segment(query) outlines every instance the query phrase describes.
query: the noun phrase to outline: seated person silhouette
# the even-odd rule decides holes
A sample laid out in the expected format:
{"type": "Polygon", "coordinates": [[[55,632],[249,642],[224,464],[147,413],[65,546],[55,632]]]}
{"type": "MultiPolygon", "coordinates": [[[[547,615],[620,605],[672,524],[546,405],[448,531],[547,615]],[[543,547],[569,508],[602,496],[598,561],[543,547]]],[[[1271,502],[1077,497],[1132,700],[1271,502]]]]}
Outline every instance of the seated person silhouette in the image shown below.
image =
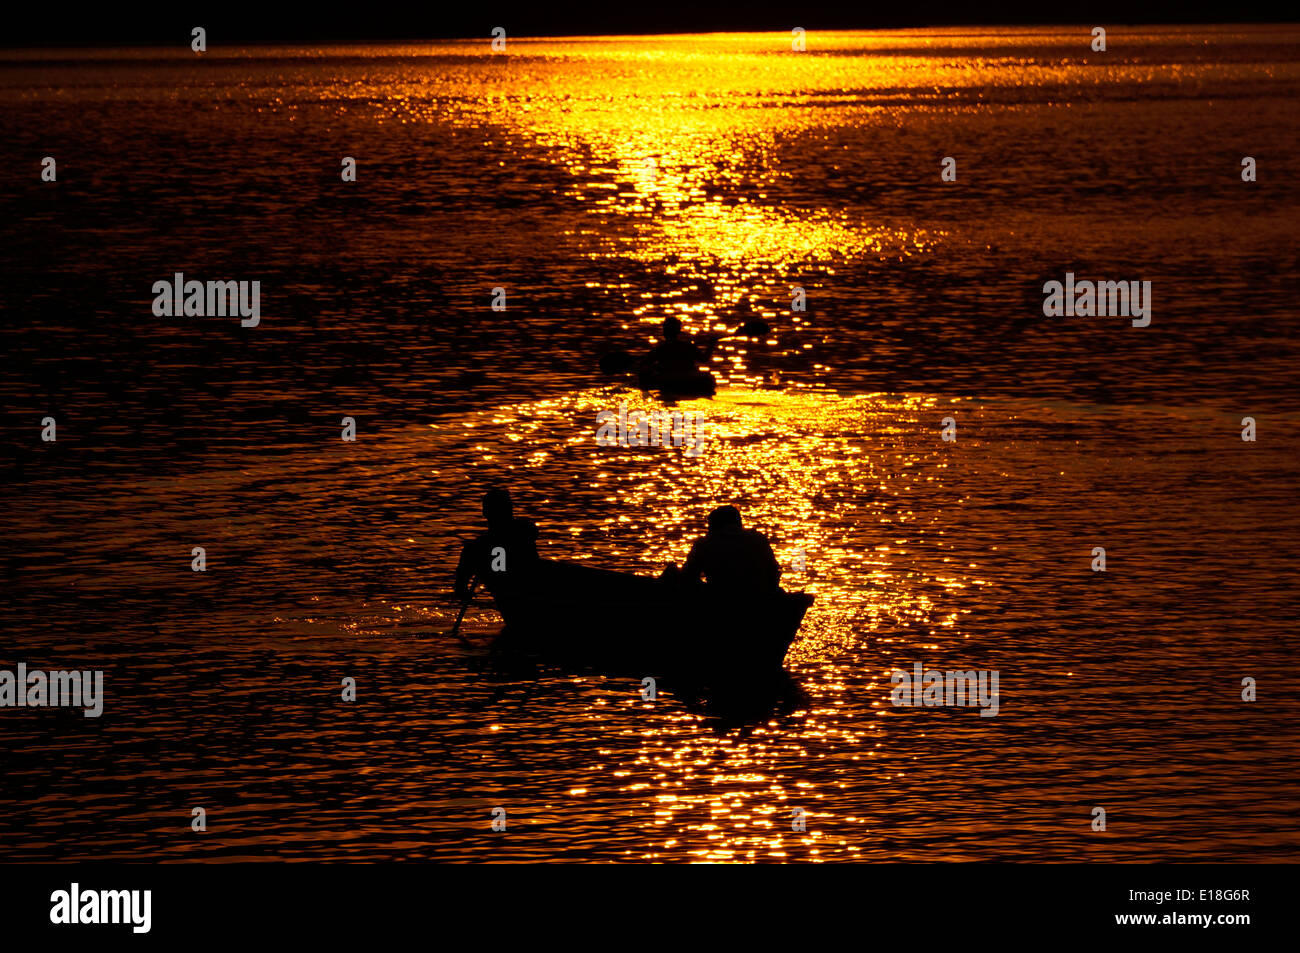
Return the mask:
{"type": "Polygon", "coordinates": [[[678,318],[670,316],[663,321],[661,331],[663,339],[648,352],[641,364],[641,373],[646,379],[668,380],[688,378],[699,373],[698,366],[704,359],[702,352],[688,339],[681,337],[682,324],[678,318]]]}
{"type": "Polygon", "coordinates": [[[713,510],[708,517],[708,533],[695,542],[681,571],[681,576],[690,583],[705,577],[708,589],[718,594],[743,597],[745,601],[779,592],[781,569],[769,542],[761,532],[743,528],[740,514],[736,506],[726,505],[713,510]]]}
{"type": "Polygon", "coordinates": [[[483,498],[483,512],[488,529],[463,547],[455,577],[455,593],[463,601],[468,601],[472,593],[472,580],[477,579],[496,597],[530,570],[538,558],[536,546],[539,531],[531,519],[514,517],[512,503],[508,489],[490,489],[483,498]]]}

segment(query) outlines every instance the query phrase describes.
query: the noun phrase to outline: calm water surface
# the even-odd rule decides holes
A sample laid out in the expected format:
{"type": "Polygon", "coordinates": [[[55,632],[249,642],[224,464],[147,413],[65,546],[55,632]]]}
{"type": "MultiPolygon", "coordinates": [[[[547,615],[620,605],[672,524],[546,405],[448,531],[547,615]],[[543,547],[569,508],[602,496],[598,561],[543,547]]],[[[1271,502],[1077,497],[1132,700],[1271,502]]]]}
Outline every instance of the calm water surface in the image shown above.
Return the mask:
{"type": "MultiPolygon", "coordinates": [[[[2,512],[7,580],[0,667],[104,668],[106,712],[0,710],[0,857],[15,859],[868,860],[1274,860],[1297,858],[1297,581],[1300,577],[1296,453],[1300,30],[1276,26],[1113,31],[1103,58],[1080,30],[811,34],[806,55],[777,35],[514,41],[507,57],[474,43],[397,47],[0,53],[0,296],[6,364],[0,383],[10,502],[2,512]],[[485,485],[506,481],[541,527],[543,554],[648,574],[684,555],[715,505],[734,501],[772,540],[792,587],[818,596],[786,661],[794,687],[780,703],[726,718],[668,689],[646,704],[637,678],[586,672],[501,673],[444,633],[455,615],[448,575],[485,485]],[[719,397],[681,405],[707,422],[706,451],[600,449],[592,439],[599,410],[661,405],[596,373],[602,347],[643,347],[664,315],[724,336],[751,316],[771,324],[767,339],[727,336],[716,354],[719,397]],[[912,665],[1000,671],[1000,714],[891,708],[888,670],[912,665]],[[174,274],[263,282],[261,327],[221,318],[154,319],[151,284],[174,274]],[[1041,284],[1065,274],[1153,282],[1151,327],[1116,318],[1043,318],[1041,284]],[[42,155],[58,158],[58,184],[37,181],[42,155]],[[1259,159],[1259,183],[1240,182],[1241,156],[1259,159]],[[59,443],[39,442],[39,419],[53,414],[59,443]],[[938,181],[943,156],[958,158],[958,183],[938,181]],[[341,157],[357,158],[358,182],[339,181],[341,157]],[[357,418],[357,443],[338,439],[343,415],[357,418]],[[193,545],[207,548],[207,573],[189,571],[193,545]],[[1240,441],[1244,415],[1258,419],[1259,442],[1240,441]],[[1240,701],[1242,677],[1259,680],[1259,701],[1240,701]],[[194,806],[207,808],[208,833],[189,831],[194,806]],[[807,289],[808,312],[790,312],[792,287],[807,289]],[[1090,571],[1093,546],[1107,548],[1108,572],[1090,571]],[[488,829],[495,806],[507,808],[509,831],[488,829]],[[1108,831],[1090,831],[1093,806],[1108,810],[1108,831]],[[508,288],[506,312],[488,309],[495,286],[508,288]],[[357,679],[357,702],[339,700],[342,678],[357,679]],[[955,444],[938,439],[947,416],[959,421],[955,444]],[[807,832],[790,831],[793,808],[808,811],[807,832]]],[[[470,611],[467,630],[481,646],[498,620],[486,606],[470,611]]]]}

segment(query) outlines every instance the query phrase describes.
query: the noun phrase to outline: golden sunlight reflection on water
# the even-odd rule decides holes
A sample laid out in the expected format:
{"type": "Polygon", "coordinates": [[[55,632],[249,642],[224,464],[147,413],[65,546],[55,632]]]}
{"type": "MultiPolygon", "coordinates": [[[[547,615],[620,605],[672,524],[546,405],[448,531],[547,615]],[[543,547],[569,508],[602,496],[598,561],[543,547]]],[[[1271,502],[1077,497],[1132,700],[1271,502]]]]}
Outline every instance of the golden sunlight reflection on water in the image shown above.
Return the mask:
{"type": "MultiPolygon", "coordinates": [[[[1271,308],[1240,319],[1285,328],[1271,237],[1292,232],[1282,212],[1248,205],[1226,186],[1171,218],[1179,166],[1211,166],[1219,128],[1202,89],[1235,94],[1260,81],[1258,64],[1188,55],[1179,36],[1147,55],[1089,62],[1077,35],[816,34],[801,56],[779,34],[512,42],[510,55],[493,60],[486,43],[334,50],[322,65],[304,51],[260,50],[211,62],[211,88],[165,81],[192,68],[151,50],[139,82],[93,64],[80,100],[42,79],[9,88],[78,130],[95,102],[150,143],[205,136],[259,168],[286,168],[306,148],[366,146],[365,203],[339,205],[337,169],[291,202],[263,175],[208,181],[212,197],[258,193],[281,216],[250,256],[279,256],[301,312],[267,321],[268,361],[293,323],[305,343],[257,378],[248,352],[194,351],[190,325],[174,324],[140,446],[171,453],[173,402],[217,423],[224,440],[158,470],[125,454],[91,476],[76,466],[33,481],[15,512],[14,629],[63,652],[72,638],[111,661],[122,734],[158,743],[105,749],[96,738],[25,721],[12,744],[60,758],[57,773],[29,764],[10,783],[42,812],[22,843],[96,855],[340,858],[687,860],[1206,859],[1246,850],[1295,851],[1279,834],[1295,796],[1294,698],[1244,712],[1232,695],[1238,658],[1260,673],[1292,669],[1297,525],[1293,455],[1284,440],[1241,444],[1231,386],[1257,369],[1254,338],[1206,377],[1186,376],[1237,334],[1212,311],[1228,288],[1271,308]],[[791,694],[758,716],[731,720],[666,686],[655,705],[638,702],[637,683],[592,672],[496,673],[451,637],[450,571],[488,485],[509,485],[519,513],[540,523],[542,555],[650,575],[685,556],[713,507],[730,502],[773,542],[787,586],[817,597],[787,657],[791,694]],[[704,449],[597,447],[600,411],[664,409],[662,401],[622,386],[596,386],[595,352],[619,331],[641,343],[672,313],[692,332],[723,335],[711,365],[722,387],[716,398],[672,405],[699,416],[704,449]],[[1016,295],[1050,263],[1107,259],[1195,271],[1223,257],[1174,321],[1143,337],[1044,324],[1016,295]],[[892,709],[888,670],[912,663],[1004,672],[1002,713],[892,709]],[[158,839],[173,826],[177,784],[192,802],[229,793],[228,825],[203,839],[158,839]],[[964,206],[938,190],[937,163],[955,132],[984,176],[964,206]],[[1116,132],[1108,171],[1055,135],[1072,116],[1116,132]],[[1089,839],[1087,808],[1104,801],[1145,823],[1089,839]],[[322,268],[304,277],[299,237],[308,207],[322,268]],[[511,839],[486,841],[486,809],[510,804],[511,839]],[[336,705],[337,678],[356,670],[364,687],[354,708],[336,705]],[[195,363],[212,357],[217,388],[190,394],[195,363]],[[1103,203],[1091,218],[1069,205],[1085,180],[1103,203]],[[511,283],[510,310],[486,313],[486,289],[511,283]],[[141,104],[170,103],[174,125],[152,127],[141,104]],[[1205,233],[1215,229],[1242,259],[1206,254],[1205,233]],[[338,441],[337,414],[357,414],[359,440],[338,441]],[[1089,552],[1104,540],[1114,571],[1091,573],[1089,552]],[[770,336],[730,334],[749,317],[770,321],[770,336]],[[189,571],[194,540],[209,550],[210,572],[189,571]],[[928,185],[907,179],[910,155],[922,155],[928,185]],[[791,311],[793,287],[809,288],[814,309],[791,311]],[[1170,370],[1134,400],[1150,366],[1170,370]],[[959,422],[956,444],[938,436],[946,416],[959,422]],[[1137,161],[1167,162],[1125,179],[1137,161]],[[70,792],[49,797],[49,772],[70,792]]],[[[247,211],[232,204],[193,231],[222,250],[247,211]]],[[[1248,121],[1297,71],[1273,62],[1266,91],[1233,101],[1248,121]]],[[[167,200],[190,215],[197,168],[177,166],[167,200]]],[[[147,361],[88,393],[126,402],[147,361]]],[[[96,436],[105,450],[149,407],[138,400],[96,436]]],[[[465,629],[485,641],[500,620],[480,601],[465,629]]],[[[124,190],[96,216],[116,224],[133,193],[124,190]]],[[[1274,127],[1257,118],[1233,132],[1275,139],[1274,127]]],[[[1285,434],[1296,422],[1274,408],[1268,431],[1285,434]]]]}
{"type": "MultiPolygon", "coordinates": [[[[781,108],[813,105],[826,96],[842,108],[847,91],[929,88],[918,73],[951,70],[931,57],[774,56],[772,35],[735,35],[606,40],[599,43],[552,41],[543,46],[519,45],[519,62],[503,61],[487,87],[481,74],[470,71],[428,77],[435,91],[450,81],[469,82],[481,95],[454,98],[465,119],[489,125],[488,142],[540,148],[571,176],[566,195],[589,209],[593,227],[612,237],[592,256],[630,259],[661,270],[675,283],[634,312],[645,324],[656,325],[668,314],[678,314],[689,331],[716,330],[761,301],[791,298],[791,284],[866,258],[882,263],[928,254],[945,237],[942,230],[923,228],[910,221],[878,221],[815,201],[792,206],[778,204],[766,191],[802,173],[782,168],[773,158],[779,137],[815,126],[818,109],[781,108]]],[[[388,108],[402,117],[433,119],[427,88],[389,101],[388,108]]],[[[857,112],[837,110],[835,121],[854,125],[891,124],[897,120],[878,105],[863,104],[857,112]]],[[[725,380],[757,382],[743,353],[732,353],[717,370],[725,380]]],[[[837,34],[836,47],[868,54],[882,36],[837,34]]]]}
{"type": "MultiPolygon", "coordinates": [[[[866,395],[846,399],[821,391],[722,391],[715,400],[679,402],[671,408],[695,415],[706,436],[703,453],[694,460],[678,448],[613,449],[594,446],[595,415],[625,403],[631,410],[659,410],[669,405],[637,392],[610,389],[574,393],[506,408],[440,430],[473,456],[471,467],[524,490],[523,509],[543,524],[543,554],[655,574],[664,561],[682,562],[709,509],[726,500],[741,507],[746,524],[768,534],[784,568],[786,589],[805,589],[818,597],[786,662],[794,671],[819,672],[812,694],[778,720],[728,734],[714,735],[706,715],[684,709],[621,731],[636,740],[637,755],[603,765],[627,795],[643,799],[664,842],[641,856],[651,860],[685,848],[699,861],[786,857],[792,839],[811,860],[830,846],[814,821],[826,787],[790,773],[811,745],[841,745],[845,769],[870,772],[878,740],[876,682],[857,680],[864,712],[846,719],[843,678],[835,673],[883,626],[951,627],[961,615],[959,595],[983,584],[972,568],[946,552],[944,524],[962,497],[947,482],[952,449],[934,435],[918,438],[918,430],[969,403],[918,396],[866,395]],[[916,550],[928,552],[937,572],[915,583],[916,550]],[[791,832],[790,811],[796,804],[809,813],[807,833],[791,832]],[[565,487],[559,474],[569,474],[582,488],[565,487]],[[801,553],[807,572],[790,570],[801,553]],[[487,433],[507,435],[494,449],[487,433]]],[[[840,836],[832,853],[850,856],[859,849],[840,836]]],[[[600,697],[591,717],[606,717],[600,697]]]]}

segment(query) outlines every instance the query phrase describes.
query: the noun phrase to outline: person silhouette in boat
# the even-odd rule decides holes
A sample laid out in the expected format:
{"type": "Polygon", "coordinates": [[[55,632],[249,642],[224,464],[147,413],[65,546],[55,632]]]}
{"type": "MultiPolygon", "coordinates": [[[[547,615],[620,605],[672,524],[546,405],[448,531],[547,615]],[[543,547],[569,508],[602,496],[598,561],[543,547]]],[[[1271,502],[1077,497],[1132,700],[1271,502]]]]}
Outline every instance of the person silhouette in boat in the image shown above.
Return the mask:
{"type": "Polygon", "coordinates": [[[525,576],[538,559],[536,544],[539,532],[533,520],[514,516],[512,501],[508,490],[498,488],[487,491],[483,499],[483,512],[488,529],[463,547],[456,572],[454,590],[462,601],[469,601],[475,579],[484,584],[495,597],[525,576]]]}
{"type": "Polygon", "coordinates": [[[648,352],[641,362],[640,369],[642,378],[648,380],[670,381],[689,378],[699,373],[698,366],[704,359],[704,355],[694,343],[681,336],[682,325],[678,318],[669,315],[662,323],[661,332],[663,339],[648,352]]]}
{"type": "Polygon", "coordinates": [[[772,595],[779,591],[781,569],[769,542],[763,534],[743,527],[740,512],[735,506],[725,505],[711,512],[708,518],[708,533],[696,540],[680,573],[681,578],[688,582],[696,582],[703,575],[709,589],[720,594],[738,596],[748,600],[755,596],[772,595]]]}

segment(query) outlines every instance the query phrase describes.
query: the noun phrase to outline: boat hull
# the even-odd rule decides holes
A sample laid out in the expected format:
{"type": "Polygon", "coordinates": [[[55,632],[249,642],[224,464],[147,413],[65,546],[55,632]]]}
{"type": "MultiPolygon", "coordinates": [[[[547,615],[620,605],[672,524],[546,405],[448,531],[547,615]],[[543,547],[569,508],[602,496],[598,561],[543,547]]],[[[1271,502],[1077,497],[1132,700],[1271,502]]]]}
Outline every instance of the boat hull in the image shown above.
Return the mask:
{"type": "Polygon", "coordinates": [[[562,663],[646,676],[684,678],[699,682],[732,681],[781,673],[785,655],[812,600],[811,595],[780,591],[768,597],[744,601],[718,599],[707,586],[599,569],[575,563],[541,560],[523,583],[493,595],[506,624],[498,647],[540,656],[562,663]]]}

